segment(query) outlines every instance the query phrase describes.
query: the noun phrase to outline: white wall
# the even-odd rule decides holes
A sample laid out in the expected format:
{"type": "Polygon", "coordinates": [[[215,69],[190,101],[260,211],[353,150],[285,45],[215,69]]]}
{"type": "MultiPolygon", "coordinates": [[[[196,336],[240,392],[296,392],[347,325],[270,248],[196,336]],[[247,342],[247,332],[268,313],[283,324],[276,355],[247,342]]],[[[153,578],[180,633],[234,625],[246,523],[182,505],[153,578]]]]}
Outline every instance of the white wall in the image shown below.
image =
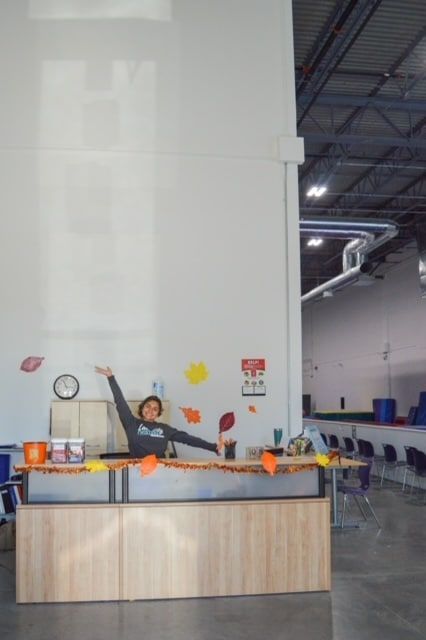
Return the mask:
{"type": "MultiPolygon", "coordinates": [[[[273,427],[300,430],[301,400],[299,288],[293,247],[298,246],[297,162],[302,159],[295,133],[291,0],[166,0],[149,2],[58,0],[8,0],[0,5],[0,67],[2,99],[0,123],[1,281],[1,361],[0,442],[47,437],[53,380],[62,372],[74,373],[80,380],[80,399],[109,398],[106,380],[93,374],[93,364],[111,365],[127,397],[136,398],[151,391],[151,379],[159,373],[164,379],[175,425],[214,441],[219,418],[224,412],[234,410],[238,420],[232,434],[242,446],[270,441],[273,427]],[[268,397],[255,401],[241,398],[241,357],[266,357],[268,397]],[[183,373],[190,362],[205,361],[212,375],[205,385],[189,386],[183,373]],[[202,426],[186,426],[178,406],[200,408],[204,418],[202,426]],[[19,371],[20,360],[29,355],[46,356],[42,367],[32,375],[19,371]],[[258,405],[258,415],[247,412],[251,403],[258,405]]],[[[185,455],[200,455],[186,448],[185,455]]]]}
{"type": "Polygon", "coordinates": [[[340,410],[340,397],[345,397],[347,410],[372,410],[372,399],[376,397],[394,397],[397,401],[397,414],[406,416],[410,407],[417,404],[419,392],[426,389],[426,300],[421,300],[418,273],[418,259],[414,257],[386,274],[384,281],[378,281],[371,287],[350,287],[330,298],[306,307],[303,311],[303,327],[304,393],[310,393],[316,410],[340,410]]]}

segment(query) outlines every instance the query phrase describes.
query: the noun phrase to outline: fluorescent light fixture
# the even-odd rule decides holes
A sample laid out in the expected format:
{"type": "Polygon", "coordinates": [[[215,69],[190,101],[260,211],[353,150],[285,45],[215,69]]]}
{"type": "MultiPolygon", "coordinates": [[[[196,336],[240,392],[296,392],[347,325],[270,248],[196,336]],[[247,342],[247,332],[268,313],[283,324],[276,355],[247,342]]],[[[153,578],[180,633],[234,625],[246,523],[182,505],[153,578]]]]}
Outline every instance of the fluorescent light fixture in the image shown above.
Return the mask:
{"type": "Polygon", "coordinates": [[[321,238],[310,238],[307,242],[307,246],[312,247],[316,247],[320,246],[323,242],[323,239],[321,238]]]}
{"type": "Polygon", "coordinates": [[[318,186],[314,185],[308,190],[307,194],[308,198],[313,196],[317,198],[321,197],[327,190],[327,186],[318,186]]]}

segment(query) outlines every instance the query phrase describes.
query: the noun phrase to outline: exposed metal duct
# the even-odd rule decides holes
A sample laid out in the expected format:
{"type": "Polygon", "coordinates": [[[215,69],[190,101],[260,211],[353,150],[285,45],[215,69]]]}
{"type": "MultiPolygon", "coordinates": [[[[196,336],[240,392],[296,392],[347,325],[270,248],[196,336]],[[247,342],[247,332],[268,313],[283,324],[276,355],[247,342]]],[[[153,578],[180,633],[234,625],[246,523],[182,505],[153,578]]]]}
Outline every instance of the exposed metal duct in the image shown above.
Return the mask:
{"type": "Polygon", "coordinates": [[[419,269],[420,289],[422,298],[426,298],[426,223],[418,223],[416,226],[416,236],[417,244],[419,255],[419,269]]]}
{"type": "Polygon", "coordinates": [[[300,233],[301,237],[309,236],[338,239],[348,239],[348,243],[344,247],[342,259],[342,273],[308,292],[301,299],[303,305],[324,296],[325,292],[331,293],[357,282],[362,275],[368,273],[372,268],[367,259],[370,253],[397,235],[399,228],[397,224],[388,220],[366,219],[322,218],[305,218],[300,220],[300,233]]]}

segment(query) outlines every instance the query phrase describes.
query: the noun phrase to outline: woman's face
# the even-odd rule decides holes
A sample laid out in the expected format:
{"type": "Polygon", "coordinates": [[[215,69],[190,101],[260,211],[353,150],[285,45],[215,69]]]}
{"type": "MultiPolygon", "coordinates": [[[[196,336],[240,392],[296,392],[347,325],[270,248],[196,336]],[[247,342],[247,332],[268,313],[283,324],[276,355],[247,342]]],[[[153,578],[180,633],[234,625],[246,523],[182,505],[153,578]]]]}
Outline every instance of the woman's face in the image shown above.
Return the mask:
{"type": "Polygon", "coordinates": [[[160,411],[160,407],[158,402],[154,400],[149,400],[144,406],[142,410],[142,415],[143,419],[150,422],[154,421],[158,418],[160,411]]]}

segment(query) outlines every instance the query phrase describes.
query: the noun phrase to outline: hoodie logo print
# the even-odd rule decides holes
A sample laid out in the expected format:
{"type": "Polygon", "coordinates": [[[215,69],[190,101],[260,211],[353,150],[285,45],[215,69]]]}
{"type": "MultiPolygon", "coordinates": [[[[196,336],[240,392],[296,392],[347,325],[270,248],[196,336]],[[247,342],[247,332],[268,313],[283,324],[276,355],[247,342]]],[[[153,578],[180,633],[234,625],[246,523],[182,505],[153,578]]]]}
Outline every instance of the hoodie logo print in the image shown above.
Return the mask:
{"type": "Polygon", "coordinates": [[[140,436],[144,436],[158,438],[164,438],[164,432],[162,428],[158,427],[151,430],[146,427],[145,425],[141,424],[138,428],[137,435],[140,436]]]}

